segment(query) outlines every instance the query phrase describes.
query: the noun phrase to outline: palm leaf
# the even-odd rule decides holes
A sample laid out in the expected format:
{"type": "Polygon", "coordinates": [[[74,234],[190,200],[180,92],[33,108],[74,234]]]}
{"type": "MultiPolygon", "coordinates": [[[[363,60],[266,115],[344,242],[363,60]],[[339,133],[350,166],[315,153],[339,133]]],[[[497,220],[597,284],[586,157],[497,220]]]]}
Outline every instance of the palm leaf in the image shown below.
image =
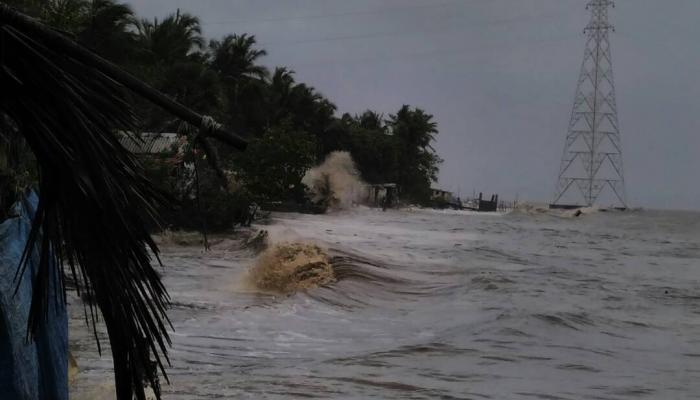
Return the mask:
{"type": "Polygon", "coordinates": [[[41,41],[6,23],[9,17],[0,7],[0,116],[12,121],[29,145],[38,162],[40,198],[23,262],[18,274],[24,273],[28,256],[36,246],[40,252],[39,272],[35,278],[29,325],[29,333],[36,333],[48,309],[48,296],[49,279],[63,285],[63,265],[69,267],[75,280],[96,302],[89,308],[94,321],[97,307],[107,327],[114,363],[117,397],[121,399],[145,399],[143,383],[150,382],[158,397],[157,372],[151,368],[150,355],[154,357],[164,376],[163,362],[167,360],[168,335],[166,309],[169,303],[168,294],[151,262],[151,253],[157,257],[158,250],[145,227],[157,217],[155,210],[165,200],[144,177],[139,165],[120,145],[113,132],[118,129],[128,132],[135,132],[135,120],[121,86],[97,70],[44,45],[41,41]]]}

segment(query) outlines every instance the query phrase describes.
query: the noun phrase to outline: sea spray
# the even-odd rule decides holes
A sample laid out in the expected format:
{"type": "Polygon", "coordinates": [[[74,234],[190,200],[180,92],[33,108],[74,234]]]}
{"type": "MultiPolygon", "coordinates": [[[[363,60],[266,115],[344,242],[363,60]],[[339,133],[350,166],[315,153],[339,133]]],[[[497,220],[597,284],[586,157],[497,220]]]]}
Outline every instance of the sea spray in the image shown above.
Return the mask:
{"type": "Polygon", "coordinates": [[[363,184],[354,162],[350,154],[344,151],[336,151],[329,154],[323,163],[309,170],[302,179],[302,183],[307,187],[311,201],[328,209],[345,209],[350,207],[362,198],[363,188],[363,184]]]}
{"type": "Polygon", "coordinates": [[[315,244],[299,242],[282,242],[273,245],[262,253],[253,267],[249,272],[249,282],[257,289],[289,294],[299,291],[333,283],[336,279],[328,256],[325,251],[315,244]]]}

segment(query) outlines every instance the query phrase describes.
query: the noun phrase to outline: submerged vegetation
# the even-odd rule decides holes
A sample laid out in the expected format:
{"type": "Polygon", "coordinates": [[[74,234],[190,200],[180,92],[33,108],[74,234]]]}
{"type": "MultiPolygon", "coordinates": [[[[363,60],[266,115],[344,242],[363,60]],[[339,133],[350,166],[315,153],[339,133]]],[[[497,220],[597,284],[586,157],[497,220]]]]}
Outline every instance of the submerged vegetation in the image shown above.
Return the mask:
{"type": "MultiPolygon", "coordinates": [[[[287,201],[301,202],[304,191],[301,182],[305,170],[320,163],[330,151],[350,151],[365,182],[372,183],[392,182],[399,184],[401,200],[412,203],[428,203],[430,182],[435,179],[441,161],[430,145],[438,131],[433,116],[420,109],[405,106],[387,117],[369,110],[360,115],[338,114],[336,106],[314,88],[295,79],[294,72],[286,67],[268,68],[261,63],[267,52],[257,46],[255,36],[245,33],[231,34],[208,42],[203,36],[198,17],[176,11],[162,19],[139,19],[127,5],[111,0],[3,0],[10,5],[71,35],[82,44],[197,112],[208,115],[249,139],[250,145],[247,153],[239,154],[228,148],[219,148],[223,166],[229,173],[232,184],[227,190],[215,181],[217,175],[200,172],[202,202],[196,204],[193,184],[189,192],[173,191],[175,175],[172,170],[151,171],[150,175],[167,175],[155,181],[174,196],[181,206],[176,213],[165,212],[167,224],[177,227],[192,227],[194,214],[204,208],[211,208],[211,228],[222,228],[247,221],[247,212],[252,202],[287,201]],[[231,218],[218,218],[216,213],[224,213],[231,218]]],[[[137,130],[144,132],[176,132],[187,135],[192,129],[143,99],[134,97],[130,100],[139,117],[137,130]]],[[[149,168],[163,169],[153,161],[147,163],[149,168]]],[[[201,154],[186,154],[185,158],[203,158],[201,154]]]]}

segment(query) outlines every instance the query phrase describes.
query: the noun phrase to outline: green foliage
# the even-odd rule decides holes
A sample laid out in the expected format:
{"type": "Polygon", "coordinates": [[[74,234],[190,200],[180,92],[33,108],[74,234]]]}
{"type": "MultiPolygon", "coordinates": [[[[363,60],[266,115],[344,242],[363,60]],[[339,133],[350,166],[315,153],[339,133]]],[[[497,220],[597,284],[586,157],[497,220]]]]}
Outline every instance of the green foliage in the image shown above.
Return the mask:
{"type": "Polygon", "coordinates": [[[226,82],[233,85],[243,80],[250,79],[263,79],[267,77],[269,73],[266,67],[256,64],[260,58],[268,53],[264,50],[254,48],[256,43],[255,36],[250,36],[246,34],[239,35],[233,34],[224,37],[221,41],[213,40],[210,42],[211,58],[210,67],[219,73],[226,82]]]}
{"type": "Polygon", "coordinates": [[[174,209],[164,210],[166,220],[171,227],[189,230],[205,230],[211,232],[227,231],[237,225],[246,226],[251,222],[253,202],[252,196],[243,188],[234,188],[230,190],[222,189],[218,177],[211,169],[204,167],[205,163],[200,161],[198,170],[199,190],[192,190],[179,199],[174,209]]]}
{"type": "Polygon", "coordinates": [[[79,30],[86,16],[86,11],[88,2],[83,0],[47,0],[43,6],[41,13],[41,18],[48,24],[60,30],[73,33],[79,30]]]}
{"type": "Polygon", "coordinates": [[[180,158],[173,152],[159,155],[142,156],[141,161],[149,180],[160,190],[172,196],[173,204],[158,210],[166,225],[164,228],[192,230],[200,230],[204,229],[210,232],[226,231],[237,225],[247,226],[251,221],[253,204],[253,198],[245,188],[233,185],[227,189],[221,188],[221,182],[215,172],[206,166],[206,162],[200,155],[185,157],[185,163],[174,161],[180,158]],[[196,173],[194,169],[195,160],[198,166],[196,173]]]}
{"type": "MultiPolygon", "coordinates": [[[[199,18],[178,11],[161,20],[138,20],[128,5],[112,0],[2,0],[64,32],[195,111],[212,116],[252,138],[247,151],[240,155],[220,146],[220,153],[235,178],[230,190],[223,190],[216,175],[197,154],[199,193],[187,165],[175,166],[167,157],[144,160],[147,174],[117,142],[113,131],[160,131],[177,129],[181,124],[163,111],[140,98],[127,96],[124,89],[103,75],[43,45],[39,40],[0,27],[3,54],[13,54],[0,60],[0,174],[0,220],[23,187],[38,182],[42,199],[30,246],[38,240],[54,240],[58,258],[66,261],[89,294],[93,293],[106,323],[115,363],[118,398],[143,397],[143,379],[155,386],[157,375],[149,366],[152,355],[161,367],[169,335],[165,329],[167,294],[151,264],[147,248],[158,252],[148,233],[158,212],[171,225],[182,228],[218,230],[249,222],[252,202],[303,200],[304,190],[301,180],[306,171],[334,150],[349,150],[365,180],[372,183],[394,182],[399,184],[401,199],[429,204],[431,182],[436,179],[440,160],[431,146],[438,132],[433,117],[422,110],[404,106],[387,120],[375,112],[335,117],[336,106],[313,87],[295,80],[293,71],[280,66],[270,75],[260,61],[267,53],[257,47],[254,35],[229,35],[205,45],[199,18]],[[163,192],[176,200],[174,208],[166,201],[163,192]],[[137,126],[132,108],[141,119],[137,126]]],[[[46,303],[50,246],[44,242],[40,277],[32,304],[32,327],[36,327],[46,303]]]]}
{"type": "Polygon", "coordinates": [[[49,25],[57,29],[73,35],[87,47],[109,59],[118,62],[126,62],[135,50],[135,36],[133,30],[136,23],[133,12],[128,4],[119,4],[114,0],[3,0],[8,4],[29,15],[39,18],[49,25]]]}
{"type": "Polygon", "coordinates": [[[78,40],[87,47],[108,59],[121,64],[132,63],[135,56],[136,44],[136,36],[133,30],[136,24],[136,19],[129,5],[116,3],[112,0],[94,0],[86,3],[84,14],[78,25],[80,29],[76,32],[78,40]]]}
{"type": "Polygon", "coordinates": [[[252,140],[246,151],[235,160],[235,167],[242,184],[261,201],[302,200],[304,191],[301,181],[306,171],[315,164],[314,155],[314,138],[303,131],[292,130],[288,123],[271,128],[261,137],[252,140]]]}
{"type": "Polygon", "coordinates": [[[211,40],[209,47],[210,52],[209,67],[221,77],[222,88],[226,102],[225,106],[224,121],[229,126],[239,131],[259,135],[266,125],[265,110],[266,85],[265,80],[269,74],[267,68],[258,64],[260,58],[266,55],[266,51],[254,47],[256,43],[255,36],[241,35],[227,35],[221,41],[211,40]]]}
{"type": "Polygon", "coordinates": [[[394,182],[396,178],[396,145],[393,137],[389,135],[379,115],[367,110],[362,116],[354,117],[347,114],[334,122],[329,128],[323,138],[324,153],[339,150],[344,150],[350,152],[364,180],[370,183],[381,183],[394,182]],[[371,115],[377,119],[373,121],[366,120],[371,115]]]}
{"type": "Polygon", "coordinates": [[[11,216],[11,210],[14,204],[25,191],[38,183],[38,172],[36,166],[36,162],[30,148],[22,136],[16,131],[16,127],[9,123],[4,116],[0,116],[0,222],[11,216]]]}
{"type": "Polygon", "coordinates": [[[148,65],[156,64],[162,66],[190,59],[194,51],[203,48],[204,40],[201,34],[201,26],[198,18],[185,13],[178,12],[170,15],[161,21],[156,18],[152,21],[148,20],[141,20],[137,23],[138,35],[138,42],[142,56],[141,62],[148,65]]]}
{"type": "Polygon", "coordinates": [[[401,190],[402,197],[411,199],[420,204],[427,204],[430,200],[430,184],[437,180],[439,165],[442,161],[437,155],[431,145],[438,131],[436,122],[432,121],[433,116],[418,108],[412,109],[405,104],[395,115],[391,115],[388,122],[397,145],[397,182],[401,190]]]}
{"type": "MultiPolygon", "coordinates": [[[[127,5],[114,0],[7,0],[13,5],[57,27],[73,34],[83,43],[107,58],[122,65],[158,89],[194,110],[213,117],[236,131],[254,139],[248,154],[239,155],[225,146],[219,148],[220,155],[240,179],[251,196],[259,200],[285,200],[301,198],[300,180],[306,168],[321,161],[330,151],[345,150],[351,153],[364,180],[370,183],[399,183],[401,198],[407,201],[425,204],[429,201],[431,184],[436,178],[441,161],[431,146],[438,131],[430,113],[404,106],[386,120],[383,115],[369,110],[357,116],[335,116],[336,106],[314,88],[295,79],[294,72],[285,67],[277,67],[271,72],[260,62],[268,53],[257,45],[255,36],[247,34],[231,34],[205,44],[199,18],[178,10],[162,19],[139,20],[127,5]]],[[[179,130],[179,122],[149,102],[136,97],[131,100],[140,118],[141,131],[179,130]]]]}
{"type": "Polygon", "coordinates": [[[424,205],[430,205],[430,185],[436,180],[441,160],[434,151],[431,145],[438,131],[432,116],[419,109],[412,109],[408,106],[403,106],[396,115],[391,115],[386,122],[381,115],[369,110],[356,117],[345,114],[330,125],[322,139],[323,149],[325,153],[337,150],[345,150],[351,153],[362,176],[368,183],[397,183],[401,189],[400,195],[403,200],[424,205]]]}
{"type": "MultiPolygon", "coordinates": [[[[333,115],[337,107],[313,88],[303,83],[295,83],[294,72],[285,67],[279,67],[275,69],[269,84],[268,105],[269,120],[273,124],[278,124],[284,121],[291,124],[295,129],[304,130],[317,137],[323,136],[324,132],[333,120],[333,115]]],[[[321,161],[326,154],[317,154],[317,161],[321,161]]]]}

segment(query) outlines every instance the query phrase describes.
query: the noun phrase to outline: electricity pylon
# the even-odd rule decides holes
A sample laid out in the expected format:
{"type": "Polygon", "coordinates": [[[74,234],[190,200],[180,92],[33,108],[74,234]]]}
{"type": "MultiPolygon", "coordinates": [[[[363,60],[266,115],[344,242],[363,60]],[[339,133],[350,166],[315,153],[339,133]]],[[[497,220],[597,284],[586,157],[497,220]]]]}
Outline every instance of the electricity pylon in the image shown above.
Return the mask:
{"type": "Polygon", "coordinates": [[[610,0],[592,0],[587,5],[587,9],[591,11],[591,19],[584,32],[587,38],[585,51],[576,90],[573,108],[569,125],[554,200],[549,207],[556,208],[573,208],[579,206],[593,206],[598,200],[607,201],[609,205],[620,208],[627,208],[623,169],[621,142],[617,113],[609,32],[615,29],[608,21],[608,9],[615,4],[610,0]]]}

